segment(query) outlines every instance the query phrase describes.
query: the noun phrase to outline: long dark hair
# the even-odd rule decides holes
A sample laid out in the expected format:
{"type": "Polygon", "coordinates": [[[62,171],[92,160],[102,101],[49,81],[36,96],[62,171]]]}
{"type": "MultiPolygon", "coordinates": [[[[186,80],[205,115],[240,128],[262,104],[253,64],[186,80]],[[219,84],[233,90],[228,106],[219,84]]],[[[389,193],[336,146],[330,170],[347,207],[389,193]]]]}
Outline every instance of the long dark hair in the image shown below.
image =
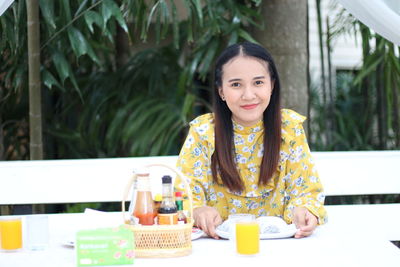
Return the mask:
{"type": "Polygon", "coordinates": [[[222,84],[223,66],[232,59],[240,55],[252,57],[263,60],[267,63],[269,72],[273,86],[272,93],[269,104],[263,114],[264,134],[263,138],[264,150],[260,170],[259,185],[266,185],[273,175],[278,166],[281,140],[281,122],[280,99],[280,83],[278,73],[274,62],[271,56],[267,50],[261,46],[250,42],[239,43],[232,45],[225,49],[218,58],[215,64],[214,79],[213,102],[215,130],[215,151],[212,157],[211,167],[214,181],[218,183],[218,173],[224,185],[228,187],[231,192],[240,192],[244,190],[244,185],[239,175],[234,159],[234,151],[232,113],[226,103],[221,98],[218,91],[222,84]]]}

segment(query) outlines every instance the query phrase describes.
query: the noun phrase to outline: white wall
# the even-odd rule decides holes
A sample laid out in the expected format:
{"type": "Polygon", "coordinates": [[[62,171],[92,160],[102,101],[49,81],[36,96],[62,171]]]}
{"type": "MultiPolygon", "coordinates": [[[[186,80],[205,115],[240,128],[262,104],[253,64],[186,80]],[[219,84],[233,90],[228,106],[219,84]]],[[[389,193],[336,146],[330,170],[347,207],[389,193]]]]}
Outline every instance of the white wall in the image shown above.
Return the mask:
{"type": "MultiPolygon", "coordinates": [[[[359,67],[362,61],[362,55],[361,42],[360,38],[357,38],[357,43],[355,36],[345,35],[335,39],[331,44],[332,49],[331,56],[332,72],[334,73],[336,69],[353,69],[359,67]]],[[[312,82],[314,82],[320,79],[321,68],[319,39],[316,4],[316,0],[308,0],[309,10],[309,42],[310,64],[310,70],[312,82]]],[[[332,24],[336,15],[342,8],[340,4],[333,0],[321,0],[321,13],[323,20],[323,34],[324,50],[325,56],[327,55],[326,48],[326,29],[327,31],[326,20],[327,16],[329,16],[330,25],[332,24]]],[[[327,74],[328,69],[326,64],[325,67],[325,71],[327,74]]],[[[327,65],[327,60],[324,61],[327,65]]]]}

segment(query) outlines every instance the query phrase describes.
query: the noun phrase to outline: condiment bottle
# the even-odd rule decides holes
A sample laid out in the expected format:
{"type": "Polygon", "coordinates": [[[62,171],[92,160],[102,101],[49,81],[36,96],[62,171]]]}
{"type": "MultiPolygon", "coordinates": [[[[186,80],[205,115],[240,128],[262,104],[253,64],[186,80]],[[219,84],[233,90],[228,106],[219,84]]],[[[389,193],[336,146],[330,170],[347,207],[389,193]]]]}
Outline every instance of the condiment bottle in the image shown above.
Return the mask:
{"type": "Polygon", "coordinates": [[[177,191],[176,193],[175,191],[175,202],[177,207],[178,223],[179,224],[183,224],[187,223],[187,218],[183,210],[183,202],[182,193],[181,191],[177,191]]]}
{"type": "Polygon", "coordinates": [[[154,217],[155,217],[153,200],[151,191],[149,173],[148,169],[142,169],[137,174],[137,182],[136,180],[137,193],[134,211],[133,212],[133,216],[139,219],[139,224],[146,225],[154,225],[154,217]]]}
{"type": "Polygon", "coordinates": [[[162,201],[160,207],[158,211],[158,224],[161,225],[169,225],[176,224],[178,223],[177,208],[175,203],[173,200],[173,196],[172,177],[170,176],[163,176],[162,179],[162,201]]]}
{"type": "Polygon", "coordinates": [[[154,202],[153,200],[154,206],[154,211],[156,216],[158,215],[158,211],[161,205],[162,199],[162,195],[160,194],[156,194],[154,198],[154,202]]]}

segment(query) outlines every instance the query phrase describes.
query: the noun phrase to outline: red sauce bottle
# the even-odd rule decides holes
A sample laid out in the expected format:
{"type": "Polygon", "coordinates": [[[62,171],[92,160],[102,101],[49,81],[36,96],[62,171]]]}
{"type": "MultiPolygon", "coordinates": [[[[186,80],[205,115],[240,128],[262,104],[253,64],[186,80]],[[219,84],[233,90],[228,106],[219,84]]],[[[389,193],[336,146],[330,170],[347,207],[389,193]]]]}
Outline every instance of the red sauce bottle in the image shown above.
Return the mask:
{"type": "Polygon", "coordinates": [[[154,207],[150,184],[149,172],[143,171],[137,174],[137,193],[135,205],[133,213],[134,217],[138,218],[139,224],[144,225],[152,225],[155,223],[154,220],[155,215],[154,211],[154,207]]]}

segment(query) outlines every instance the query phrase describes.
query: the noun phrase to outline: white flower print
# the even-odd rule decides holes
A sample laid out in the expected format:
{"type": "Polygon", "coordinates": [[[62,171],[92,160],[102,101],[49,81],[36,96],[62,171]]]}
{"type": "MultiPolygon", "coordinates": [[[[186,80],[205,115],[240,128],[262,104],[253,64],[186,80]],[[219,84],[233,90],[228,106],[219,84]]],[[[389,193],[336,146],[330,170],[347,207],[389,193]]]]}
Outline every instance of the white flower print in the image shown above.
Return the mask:
{"type": "Polygon", "coordinates": [[[194,128],[196,132],[197,132],[201,135],[204,135],[209,128],[209,124],[205,123],[206,124],[203,124],[199,126],[194,128]]]}
{"type": "Polygon", "coordinates": [[[234,144],[237,145],[242,145],[244,144],[244,140],[242,136],[238,134],[235,134],[234,139],[234,144]]]}
{"type": "Polygon", "coordinates": [[[251,143],[252,142],[254,141],[256,135],[253,133],[249,135],[247,139],[247,141],[251,143]]]}
{"type": "Polygon", "coordinates": [[[317,183],[318,181],[318,177],[314,176],[310,176],[309,178],[312,183],[317,183]]]}
{"type": "Polygon", "coordinates": [[[230,211],[231,214],[236,214],[237,212],[236,208],[232,208],[230,211]]]}
{"type": "Polygon", "coordinates": [[[237,207],[240,208],[242,207],[242,204],[240,200],[236,199],[232,199],[232,204],[237,207]]]}
{"type": "Polygon", "coordinates": [[[303,130],[299,128],[295,128],[294,131],[295,131],[295,135],[298,136],[302,135],[303,134],[303,130]]]}
{"type": "Polygon", "coordinates": [[[258,185],[256,184],[252,184],[251,187],[253,190],[257,190],[258,189],[258,185]]]}
{"type": "Polygon", "coordinates": [[[248,209],[251,210],[257,209],[259,206],[259,204],[257,202],[253,201],[251,201],[248,206],[248,209]]]}
{"type": "Polygon", "coordinates": [[[201,187],[197,185],[196,184],[193,188],[194,192],[197,194],[199,194],[201,191],[201,187]]]}
{"type": "Polygon", "coordinates": [[[308,165],[306,164],[302,164],[303,170],[306,170],[304,171],[308,170],[308,165]]]}
{"type": "Polygon", "coordinates": [[[238,163],[245,164],[247,162],[247,158],[245,157],[241,154],[237,154],[236,157],[236,162],[238,163]]]}
{"type": "Polygon", "coordinates": [[[193,151],[193,153],[196,157],[200,156],[201,152],[201,149],[199,147],[195,147],[193,151]]]}
{"type": "Polygon", "coordinates": [[[258,126],[254,128],[252,128],[252,132],[258,132],[262,129],[260,128],[262,127],[258,126]]]}
{"type": "Polygon", "coordinates": [[[244,130],[244,127],[238,124],[234,123],[234,128],[238,130],[244,130]]]}
{"type": "Polygon", "coordinates": [[[194,169],[194,176],[197,177],[201,176],[202,174],[202,169],[201,168],[198,168],[194,169]]]}
{"type": "Polygon", "coordinates": [[[296,113],[290,112],[292,113],[289,113],[291,118],[295,120],[302,120],[302,118],[296,113]]]}
{"type": "Polygon", "coordinates": [[[185,145],[186,148],[190,148],[193,143],[194,145],[194,137],[191,135],[189,135],[186,140],[185,145]]]}
{"type": "Polygon", "coordinates": [[[264,149],[264,148],[263,144],[260,144],[258,154],[257,152],[257,157],[263,157],[264,149]]]}
{"type": "Polygon", "coordinates": [[[324,202],[325,198],[325,197],[324,193],[319,193],[317,196],[317,201],[321,202],[322,204],[324,202]]]}
{"type": "Polygon", "coordinates": [[[242,148],[243,153],[244,151],[245,153],[250,151],[249,147],[245,146],[242,148]]]}
{"type": "Polygon", "coordinates": [[[260,209],[259,208],[257,216],[259,217],[267,215],[266,214],[266,212],[264,208],[260,209]]]}
{"type": "Polygon", "coordinates": [[[221,192],[217,192],[217,196],[220,198],[224,198],[224,194],[221,192]]]}
{"type": "Polygon", "coordinates": [[[300,144],[299,147],[298,145],[294,151],[294,149],[290,149],[291,155],[289,157],[289,161],[293,163],[294,162],[299,162],[303,156],[303,148],[300,144]]]}
{"type": "Polygon", "coordinates": [[[195,162],[193,166],[196,168],[198,168],[202,166],[202,162],[200,160],[196,162],[195,162]]]}
{"type": "Polygon", "coordinates": [[[299,177],[299,178],[295,180],[295,184],[298,186],[302,186],[304,182],[304,178],[303,177],[299,177]]]}
{"type": "Polygon", "coordinates": [[[247,193],[246,192],[246,197],[256,197],[257,196],[256,192],[252,191],[247,193]]]}
{"type": "Polygon", "coordinates": [[[215,193],[212,193],[212,195],[211,193],[209,197],[211,201],[213,201],[217,200],[217,197],[215,193]]]}
{"type": "Polygon", "coordinates": [[[292,174],[290,171],[288,174],[283,177],[283,181],[286,182],[291,180],[291,176],[292,174]]]}
{"type": "Polygon", "coordinates": [[[303,203],[302,200],[303,199],[297,199],[295,202],[296,205],[301,205],[303,203]]]}
{"type": "Polygon", "coordinates": [[[283,162],[287,160],[289,156],[289,154],[284,151],[280,151],[280,161],[283,162]]]}

